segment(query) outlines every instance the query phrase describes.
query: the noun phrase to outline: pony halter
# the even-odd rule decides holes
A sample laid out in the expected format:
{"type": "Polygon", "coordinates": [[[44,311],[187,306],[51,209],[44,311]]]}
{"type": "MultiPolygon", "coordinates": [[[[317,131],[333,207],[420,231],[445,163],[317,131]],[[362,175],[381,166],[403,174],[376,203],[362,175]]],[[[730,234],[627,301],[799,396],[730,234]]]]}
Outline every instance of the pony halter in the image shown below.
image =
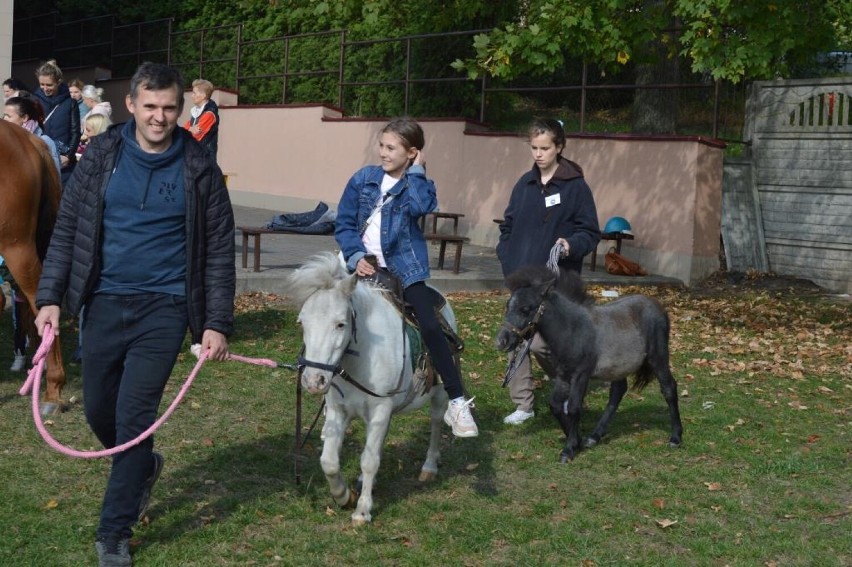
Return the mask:
{"type": "Polygon", "coordinates": [[[542,301],[533,317],[523,328],[519,329],[507,321],[504,321],[501,326],[502,327],[508,330],[517,336],[522,340],[526,340],[532,337],[543,314],[545,305],[544,301],[542,301]]]}

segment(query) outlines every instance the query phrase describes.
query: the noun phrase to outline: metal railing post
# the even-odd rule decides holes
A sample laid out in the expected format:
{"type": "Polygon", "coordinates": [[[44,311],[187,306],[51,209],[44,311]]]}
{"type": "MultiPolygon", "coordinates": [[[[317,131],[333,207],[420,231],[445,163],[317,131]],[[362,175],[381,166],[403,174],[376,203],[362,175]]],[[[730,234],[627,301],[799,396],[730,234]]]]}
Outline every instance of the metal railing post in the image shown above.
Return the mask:
{"type": "Polygon", "coordinates": [[[580,113],[580,124],[579,129],[580,133],[584,133],[585,125],[586,97],[587,75],[587,64],[584,60],[582,67],[580,113]]]}
{"type": "Polygon", "coordinates": [[[346,29],[340,31],[339,58],[338,83],[338,108],[343,109],[344,101],[344,84],[345,76],[344,72],[345,56],[345,43],[346,29]]]}
{"type": "Polygon", "coordinates": [[[404,95],[404,112],[407,116],[409,113],[410,81],[411,51],[411,39],[410,37],[406,39],[406,65],[405,72],[404,95]]]}

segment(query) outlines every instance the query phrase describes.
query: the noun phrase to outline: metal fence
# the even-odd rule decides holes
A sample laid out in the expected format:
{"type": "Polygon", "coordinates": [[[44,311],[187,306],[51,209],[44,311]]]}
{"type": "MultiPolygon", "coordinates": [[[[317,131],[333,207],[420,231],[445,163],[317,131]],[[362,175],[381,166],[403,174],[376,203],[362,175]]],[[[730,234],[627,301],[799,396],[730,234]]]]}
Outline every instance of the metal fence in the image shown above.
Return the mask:
{"type": "Polygon", "coordinates": [[[512,81],[472,80],[449,65],[453,60],[473,57],[473,36],[488,30],[472,30],[369,40],[349,40],[347,29],[267,38],[248,38],[242,23],[192,30],[175,30],[171,19],[116,26],[112,15],[63,23],[53,13],[14,21],[13,61],[53,57],[64,67],[102,66],[110,69],[114,78],[129,77],[142,60],[166,62],[180,69],[186,80],[203,77],[220,87],[237,90],[241,104],[256,105],[304,103],[325,103],[337,106],[351,116],[405,115],[439,117],[460,117],[477,120],[500,130],[519,131],[533,114],[561,118],[568,132],[633,132],[637,107],[661,106],[673,121],[667,133],[705,135],[732,141],[740,141],[745,101],[744,85],[717,83],[683,69],[677,82],[638,85],[632,64],[609,70],[567,59],[564,68],[553,74],[512,81]]]}

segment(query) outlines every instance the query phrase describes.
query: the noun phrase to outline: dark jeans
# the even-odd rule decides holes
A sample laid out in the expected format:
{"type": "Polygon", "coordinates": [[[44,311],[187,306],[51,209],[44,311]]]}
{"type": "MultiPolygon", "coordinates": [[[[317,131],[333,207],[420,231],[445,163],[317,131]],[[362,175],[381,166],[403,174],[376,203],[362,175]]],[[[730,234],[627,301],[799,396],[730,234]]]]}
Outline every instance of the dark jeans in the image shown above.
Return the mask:
{"type": "Polygon", "coordinates": [[[451,400],[464,395],[460,374],[454,361],[446,338],[436,316],[432,293],[423,282],[417,282],[404,289],[403,294],[405,301],[412,305],[420,328],[422,337],[431,356],[435,369],[442,378],[445,390],[451,400]]]}
{"type": "MultiPolygon", "coordinates": [[[[92,430],[105,447],[112,448],[135,438],[149,428],[156,419],[164,389],[184,340],[188,324],[187,303],[184,297],[152,293],[127,296],[96,294],[86,305],[82,329],[83,339],[83,390],[85,415],[92,430]]],[[[138,509],[145,482],[152,470],[153,437],[114,456],[102,507],[97,535],[117,534],[128,538],[137,519],[138,509]]]]}

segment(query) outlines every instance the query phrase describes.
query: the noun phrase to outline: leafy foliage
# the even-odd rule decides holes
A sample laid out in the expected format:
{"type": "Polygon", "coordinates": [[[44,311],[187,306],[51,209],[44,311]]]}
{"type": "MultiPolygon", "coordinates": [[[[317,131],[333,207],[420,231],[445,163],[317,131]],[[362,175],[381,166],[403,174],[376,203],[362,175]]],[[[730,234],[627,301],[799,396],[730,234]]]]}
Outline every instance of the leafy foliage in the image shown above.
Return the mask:
{"type": "Polygon", "coordinates": [[[646,51],[643,47],[650,42],[658,42],[669,47],[669,56],[676,54],[687,58],[693,71],[732,81],[786,76],[820,52],[850,46],[849,22],[852,18],[852,4],[843,0],[812,2],[805,0],[776,0],[767,3],[718,0],[573,0],[558,2],[547,0],[529,0],[516,15],[513,21],[475,39],[476,58],[454,61],[454,68],[466,70],[471,78],[485,73],[491,76],[507,78],[534,73],[548,73],[561,66],[565,54],[602,65],[613,66],[646,51]],[[673,21],[677,32],[670,27],[673,21]]]}

